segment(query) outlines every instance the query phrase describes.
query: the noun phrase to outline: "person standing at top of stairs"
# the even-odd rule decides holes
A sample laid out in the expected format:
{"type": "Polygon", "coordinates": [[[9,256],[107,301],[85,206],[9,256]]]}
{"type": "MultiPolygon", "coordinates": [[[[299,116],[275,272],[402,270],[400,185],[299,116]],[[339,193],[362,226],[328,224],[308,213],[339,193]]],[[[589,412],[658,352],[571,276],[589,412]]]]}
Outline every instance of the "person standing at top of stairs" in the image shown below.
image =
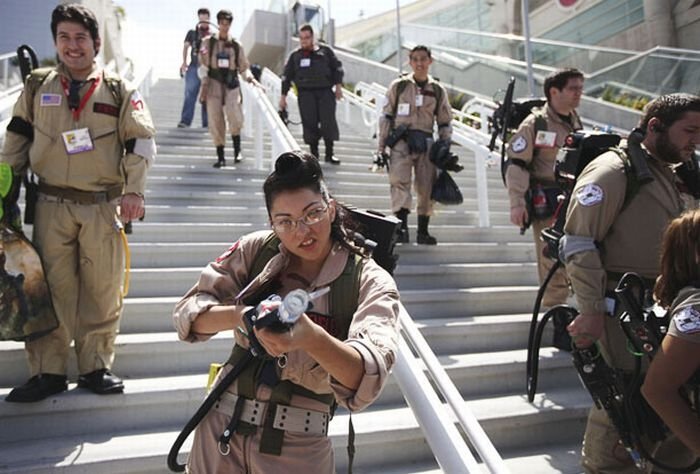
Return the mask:
{"type": "Polygon", "coordinates": [[[300,47],[289,56],[283,72],[281,97],[279,104],[280,110],[286,110],[287,106],[286,96],[293,81],[297,87],[299,108],[302,121],[304,142],[310,146],[311,153],[319,159],[319,139],[323,138],[325,146],[325,162],[337,165],[341,162],[334,155],[334,141],[339,141],[339,130],[336,118],[336,102],[343,98],[342,85],[344,72],[341,63],[331,48],[325,45],[315,45],[314,40],[314,30],[309,24],[300,26],[299,33],[300,47]]]}
{"type": "MultiPolygon", "coordinates": [[[[200,8],[197,13],[198,15],[198,22],[195,28],[188,31],[184,42],[182,55],[183,61],[180,70],[180,75],[185,78],[185,94],[181,116],[178,128],[189,128],[193,120],[195,107],[198,98],[201,82],[198,73],[199,61],[198,57],[203,37],[209,36],[209,25],[210,13],[207,8],[200,8]],[[189,65],[187,62],[188,51],[190,59],[189,65]]],[[[203,129],[208,127],[206,104],[202,102],[201,107],[201,119],[203,129]]]]}
{"type": "Polygon", "coordinates": [[[217,161],[213,166],[219,168],[226,166],[224,150],[226,139],[226,121],[233,141],[234,163],[241,162],[241,132],[244,122],[241,99],[240,76],[250,83],[256,81],[249,70],[249,64],[242,45],[230,36],[229,32],[233,19],[233,14],[228,10],[220,10],[217,14],[218,33],[209,36],[202,41],[199,57],[201,83],[200,102],[206,102],[209,122],[209,131],[216,147],[217,161]]]}

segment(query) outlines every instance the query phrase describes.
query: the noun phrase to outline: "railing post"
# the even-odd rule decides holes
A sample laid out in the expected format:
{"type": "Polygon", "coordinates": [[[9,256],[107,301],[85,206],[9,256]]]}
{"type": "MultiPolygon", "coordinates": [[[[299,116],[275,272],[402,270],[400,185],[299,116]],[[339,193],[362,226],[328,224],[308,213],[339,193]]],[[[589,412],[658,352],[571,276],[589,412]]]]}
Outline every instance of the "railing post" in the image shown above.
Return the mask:
{"type": "Polygon", "coordinates": [[[263,171],[263,124],[262,111],[255,107],[251,107],[251,112],[252,110],[255,117],[254,124],[255,129],[254,132],[254,140],[255,158],[256,168],[263,171]]]}
{"type": "Polygon", "coordinates": [[[488,200],[488,186],[486,168],[486,161],[488,152],[481,147],[479,147],[475,152],[475,171],[477,192],[479,219],[479,227],[489,227],[490,225],[489,207],[488,200]]]}

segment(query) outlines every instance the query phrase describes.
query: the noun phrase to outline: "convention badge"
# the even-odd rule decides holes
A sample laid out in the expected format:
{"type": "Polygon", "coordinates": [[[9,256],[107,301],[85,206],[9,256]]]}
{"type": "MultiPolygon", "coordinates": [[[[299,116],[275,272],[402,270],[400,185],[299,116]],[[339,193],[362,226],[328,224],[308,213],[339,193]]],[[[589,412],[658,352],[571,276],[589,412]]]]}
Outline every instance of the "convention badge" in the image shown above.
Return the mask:
{"type": "Polygon", "coordinates": [[[408,116],[410,113],[410,104],[406,103],[400,103],[399,105],[398,103],[397,114],[399,116],[408,116]]]}
{"type": "Polygon", "coordinates": [[[71,155],[87,151],[90,151],[94,149],[94,145],[90,136],[89,129],[87,128],[82,128],[63,132],[62,135],[67,154],[71,155]]]}
{"type": "Polygon", "coordinates": [[[301,58],[300,63],[300,67],[304,68],[306,67],[310,67],[311,63],[311,58],[301,58]]]}
{"type": "Polygon", "coordinates": [[[416,107],[422,107],[423,105],[423,100],[424,96],[421,94],[415,96],[415,103],[416,107]]]}
{"type": "Polygon", "coordinates": [[[589,183],[584,186],[576,192],[576,198],[579,203],[580,204],[585,207],[588,207],[596,205],[602,202],[604,198],[604,192],[602,188],[598,185],[594,183],[589,183]]]}
{"type": "Polygon", "coordinates": [[[520,135],[513,141],[510,147],[511,150],[516,153],[519,153],[523,151],[527,148],[528,144],[526,138],[521,135],[520,135]]]}
{"type": "Polygon", "coordinates": [[[40,106],[60,106],[62,100],[62,96],[60,94],[56,94],[42,93],[40,99],[40,106]]]}
{"type": "Polygon", "coordinates": [[[689,307],[684,308],[673,316],[674,322],[679,331],[684,334],[692,334],[700,332],[700,312],[690,305],[689,307]]]}
{"type": "Polygon", "coordinates": [[[230,59],[228,54],[223,52],[217,54],[217,68],[220,69],[229,69],[230,65],[230,59]]]}
{"type": "Polygon", "coordinates": [[[535,147],[542,147],[551,148],[556,146],[556,133],[547,131],[538,131],[535,140],[535,147]]]}

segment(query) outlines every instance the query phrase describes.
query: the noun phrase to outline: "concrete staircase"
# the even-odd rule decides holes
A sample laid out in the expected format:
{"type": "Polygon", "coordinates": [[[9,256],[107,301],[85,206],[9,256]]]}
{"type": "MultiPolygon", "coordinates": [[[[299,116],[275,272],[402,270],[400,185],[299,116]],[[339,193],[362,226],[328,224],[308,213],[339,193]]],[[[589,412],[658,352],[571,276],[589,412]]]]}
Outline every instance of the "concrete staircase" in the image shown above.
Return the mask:
{"type": "MultiPolygon", "coordinates": [[[[146,222],[136,223],[130,241],[132,256],[131,289],[125,304],[114,371],[127,379],[124,395],[97,396],[75,388],[36,404],[22,405],[0,402],[0,473],[167,473],[165,457],[176,435],[202,401],[209,363],[226,359],[232,342],[229,334],[220,334],[207,343],[193,345],[177,341],[170,315],[174,304],[195,281],[202,267],[221,253],[242,234],[265,227],[266,221],[261,185],[266,173],[256,170],[251,158],[222,170],[213,169],[214,151],[205,129],[176,129],[182,97],[182,82],[161,79],[149,100],[158,130],[159,157],[148,178],[146,222]]],[[[431,222],[431,230],[440,242],[437,248],[408,244],[399,247],[400,261],[395,273],[403,302],[513,473],[578,473],[578,449],[590,399],[580,387],[568,355],[546,346],[541,350],[540,393],[532,405],[524,397],[526,348],[529,315],[537,288],[531,235],[521,237],[508,223],[507,201],[497,170],[489,170],[492,228],[478,228],[471,155],[460,149],[465,170],[455,177],[466,198],[462,206],[440,208],[431,222]]],[[[352,417],[357,434],[355,471],[365,473],[417,473],[440,472],[420,429],[393,379],[377,403],[367,410],[352,417]]],[[[331,191],[338,200],[360,207],[389,212],[387,175],[368,171],[373,142],[341,122],[341,139],[335,150],[343,165],[324,168],[331,191]]],[[[0,342],[0,398],[28,377],[22,343],[0,342]]],[[[346,469],[347,412],[339,411],[330,427],[339,473],[346,469]]],[[[415,214],[410,215],[411,237],[415,237],[415,214]]],[[[254,149],[251,141],[243,138],[243,151],[254,149]]],[[[293,133],[301,143],[300,127],[293,127],[293,133]]]]}

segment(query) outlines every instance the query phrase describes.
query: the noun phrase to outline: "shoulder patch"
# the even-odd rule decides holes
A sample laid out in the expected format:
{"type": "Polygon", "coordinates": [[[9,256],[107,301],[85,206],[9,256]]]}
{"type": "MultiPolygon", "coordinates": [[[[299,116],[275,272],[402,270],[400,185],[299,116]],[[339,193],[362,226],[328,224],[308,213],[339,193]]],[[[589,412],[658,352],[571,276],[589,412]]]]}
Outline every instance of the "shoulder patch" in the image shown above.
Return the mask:
{"type": "Polygon", "coordinates": [[[528,144],[527,139],[522,136],[518,136],[512,143],[510,148],[514,152],[519,153],[523,151],[527,148],[528,144]]]}
{"type": "Polygon", "coordinates": [[[588,207],[596,205],[600,203],[604,200],[604,192],[602,188],[598,185],[594,183],[587,184],[576,192],[576,198],[579,203],[580,204],[585,207],[588,207]]]}
{"type": "Polygon", "coordinates": [[[135,90],[132,94],[130,100],[131,105],[134,110],[143,110],[144,108],[144,104],[143,99],[139,91],[135,90]]]}
{"type": "Polygon", "coordinates": [[[673,316],[674,322],[679,331],[684,334],[692,334],[700,332],[700,312],[692,306],[684,308],[673,316]]]}

